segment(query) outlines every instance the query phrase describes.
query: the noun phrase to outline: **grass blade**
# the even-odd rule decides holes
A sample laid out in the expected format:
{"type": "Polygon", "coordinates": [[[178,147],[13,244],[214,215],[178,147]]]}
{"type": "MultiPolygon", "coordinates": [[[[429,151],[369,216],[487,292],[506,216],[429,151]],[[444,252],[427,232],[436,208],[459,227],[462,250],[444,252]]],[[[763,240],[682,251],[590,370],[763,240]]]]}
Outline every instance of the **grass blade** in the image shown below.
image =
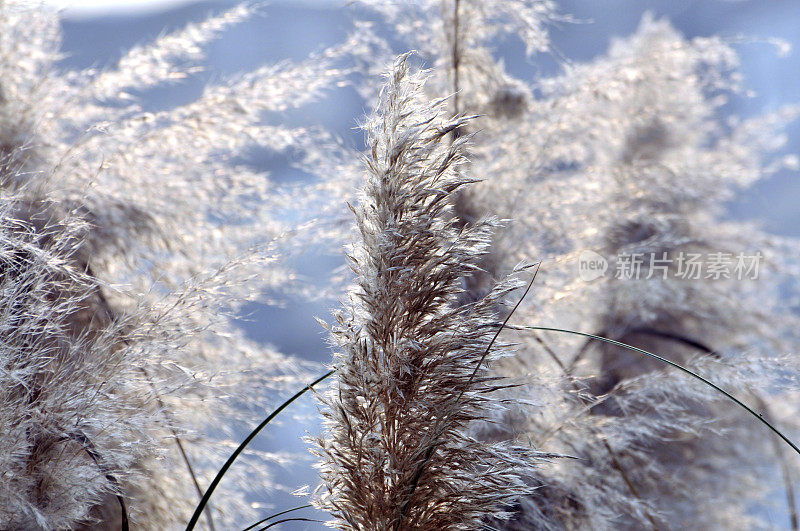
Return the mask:
{"type": "Polygon", "coordinates": [[[319,520],[306,518],[285,518],[287,519],[282,519],[275,522],[269,524],[259,529],[258,531],[263,531],[278,524],[291,521],[300,521],[320,523],[325,523],[319,520]]]}
{"type": "Polygon", "coordinates": [[[791,440],[760,414],[725,390],[703,377],[689,369],[667,359],[642,349],[614,340],[592,334],[557,328],[538,326],[514,326],[508,328],[557,332],[571,334],[609,343],[645,355],[675,368],[685,373],[711,387],[735,403],[756,418],[782,439],[786,443],[800,456],[800,449],[791,440]]]}
{"type": "Polygon", "coordinates": [[[241,531],[249,531],[254,528],[263,523],[274,518],[288,513],[303,509],[312,507],[311,503],[279,512],[262,519],[258,521],[246,528],[241,531]]]}
{"type": "Polygon", "coordinates": [[[185,530],[189,531],[194,529],[203,511],[215,489],[227,471],[236,459],[261,430],[289,405],[316,385],[324,380],[335,372],[331,370],[303,388],[282,404],[274,411],[251,432],[234,451],[228,459],[222,466],[204,494],[200,502],[196,508],[185,530]]]}
{"type": "Polygon", "coordinates": [[[81,431],[78,431],[69,434],[67,438],[72,439],[80,443],[86,452],[104,475],[109,482],[116,490],[115,496],[120,506],[121,526],[121,531],[129,531],[129,524],[128,513],[124,498],[120,492],[121,488],[116,478],[106,467],[103,463],[101,457],[96,448],[89,438],[81,431]]]}

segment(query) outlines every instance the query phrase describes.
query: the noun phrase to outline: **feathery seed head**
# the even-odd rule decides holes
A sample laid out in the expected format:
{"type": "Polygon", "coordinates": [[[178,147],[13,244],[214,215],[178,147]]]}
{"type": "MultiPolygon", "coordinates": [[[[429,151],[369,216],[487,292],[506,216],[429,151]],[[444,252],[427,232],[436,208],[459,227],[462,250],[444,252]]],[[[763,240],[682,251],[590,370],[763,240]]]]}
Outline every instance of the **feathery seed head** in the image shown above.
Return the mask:
{"type": "Polygon", "coordinates": [[[498,300],[515,286],[513,282],[500,283],[487,297],[470,306],[457,306],[463,278],[475,272],[478,258],[488,250],[494,219],[483,220],[471,226],[463,226],[451,214],[453,193],[470,180],[459,173],[466,138],[449,141],[448,134],[465,120],[445,117],[445,101],[427,102],[423,96],[424,74],[409,74],[406,55],[396,62],[383,91],[379,107],[368,127],[368,179],[359,208],[354,209],[360,239],[350,260],[357,277],[350,316],[340,316],[340,327],[332,331],[341,353],[337,354],[338,384],[324,401],[329,432],[317,441],[323,458],[322,474],[328,493],[320,503],[336,515],[338,526],[360,529],[473,529],[486,515],[505,516],[505,505],[527,489],[518,478],[534,454],[512,446],[481,443],[468,434],[470,422],[484,419],[497,405],[491,393],[498,383],[485,372],[484,362],[497,358],[503,352],[490,344],[497,329],[493,309],[498,300]]]}

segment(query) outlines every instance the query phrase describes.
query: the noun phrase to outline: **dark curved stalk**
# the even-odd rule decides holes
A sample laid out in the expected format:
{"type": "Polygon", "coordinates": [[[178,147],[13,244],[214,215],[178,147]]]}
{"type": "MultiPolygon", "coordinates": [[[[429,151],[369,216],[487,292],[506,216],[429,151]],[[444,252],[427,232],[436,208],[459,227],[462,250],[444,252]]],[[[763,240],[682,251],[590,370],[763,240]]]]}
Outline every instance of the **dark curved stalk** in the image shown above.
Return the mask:
{"type": "MultiPolygon", "coordinates": [[[[706,354],[716,357],[716,351],[705,344],[692,338],[677,333],[665,332],[649,327],[638,327],[628,331],[628,333],[646,335],[675,341],[696,349],[706,354]]],[[[588,348],[595,341],[594,338],[588,338],[571,361],[567,369],[571,373],[578,361],[582,359],[588,348]]],[[[607,331],[601,331],[595,336],[604,337],[609,335],[607,331]]]]}
{"type": "Polygon", "coordinates": [[[102,462],[101,456],[92,442],[82,431],[69,433],[69,438],[81,444],[82,447],[91,458],[109,482],[117,492],[115,494],[120,506],[121,516],[121,531],[129,531],[129,522],[127,510],[124,498],[120,492],[120,486],[118,481],[102,462]]]}
{"type": "MultiPolygon", "coordinates": [[[[783,448],[778,440],[774,439],[775,452],[780,462],[786,496],[787,509],[790,522],[790,526],[793,531],[800,529],[800,519],[796,507],[796,496],[792,480],[790,467],[786,461],[786,457],[783,448]]],[[[629,334],[640,334],[674,341],[696,349],[715,358],[719,358],[716,351],[704,343],[693,338],[677,333],[665,332],[649,327],[639,327],[630,330],[629,334]]],[[[758,402],[765,415],[770,422],[769,406],[766,402],[758,393],[753,391],[751,393],[758,402]]],[[[581,348],[579,352],[570,364],[570,370],[582,356],[595,339],[590,337],[581,348]]],[[[596,336],[604,336],[604,333],[600,333],[596,336]]]]}
{"type": "Polygon", "coordinates": [[[667,359],[642,349],[614,340],[592,334],[551,327],[533,326],[523,326],[521,327],[513,327],[518,329],[548,331],[571,334],[585,337],[613,344],[632,351],[642,354],[678,369],[679,370],[700,381],[722,394],[729,399],[752,415],[773,432],[777,435],[800,456],[800,448],[794,443],[771,423],[765,419],[763,415],[757,412],[725,390],[698,374],[678,364],[667,359]]]}
{"type": "Polygon", "coordinates": [[[274,518],[288,513],[303,509],[312,507],[311,503],[301,506],[279,512],[262,519],[247,527],[241,531],[249,531],[254,528],[261,524],[266,522],[274,518]]]}
{"type": "MultiPolygon", "coordinates": [[[[800,529],[800,519],[796,507],[796,496],[792,480],[790,467],[786,461],[786,457],[783,446],[775,439],[773,439],[776,454],[780,462],[786,496],[787,506],[791,529],[797,531],[800,529]]],[[[716,355],[715,351],[703,343],[692,338],[680,334],[663,332],[650,328],[642,328],[633,330],[636,332],[676,341],[688,346],[693,347],[709,355],[716,355]]],[[[763,411],[768,420],[772,423],[769,404],[756,392],[751,393],[763,411]]]]}
{"type": "MultiPolygon", "coordinates": [[[[775,452],[780,462],[786,496],[787,509],[792,531],[800,530],[800,520],[796,506],[796,494],[793,486],[790,467],[786,461],[786,456],[782,447],[778,440],[774,440],[775,452]]],[[[698,340],[681,334],[670,332],[665,332],[649,327],[633,328],[629,333],[646,335],[671,340],[696,349],[712,357],[719,358],[715,350],[698,340]]],[[[755,391],[750,392],[758,402],[766,418],[771,422],[769,404],[755,391]]],[[[576,358],[576,361],[594,340],[590,337],[584,345],[576,358]]],[[[606,335],[601,333],[596,335],[601,336],[606,335]]]]}
{"type": "Polygon", "coordinates": [[[304,518],[285,518],[287,519],[282,519],[271,523],[259,529],[258,531],[263,531],[278,524],[291,521],[301,521],[310,522],[323,523],[322,521],[314,519],[304,518]]]}
{"type": "Polygon", "coordinates": [[[331,370],[303,388],[282,404],[254,429],[251,432],[234,451],[218,472],[205,492],[186,527],[186,531],[189,531],[194,529],[203,511],[215,489],[227,471],[232,465],[236,459],[261,430],[284,409],[301,396],[335,372],[331,370]]]}
{"type": "Polygon", "coordinates": [[[631,330],[630,332],[634,334],[648,335],[654,337],[675,341],[696,349],[708,355],[711,355],[718,358],[715,351],[705,344],[690,337],[677,333],[661,331],[650,327],[639,327],[631,330]]]}

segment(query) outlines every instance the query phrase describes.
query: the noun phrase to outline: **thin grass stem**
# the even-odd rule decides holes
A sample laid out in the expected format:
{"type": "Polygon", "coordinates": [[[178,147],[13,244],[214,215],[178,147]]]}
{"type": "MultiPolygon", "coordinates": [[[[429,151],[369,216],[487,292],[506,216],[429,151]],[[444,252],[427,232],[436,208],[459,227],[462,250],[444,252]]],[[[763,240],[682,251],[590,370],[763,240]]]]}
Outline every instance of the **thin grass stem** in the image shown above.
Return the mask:
{"type": "Polygon", "coordinates": [[[313,387],[327,378],[336,371],[331,370],[326,373],[307,385],[282,404],[274,411],[251,432],[234,451],[218,472],[205,492],[186,527],[186,531],[189,531],[194,529],[209,500],[215,489],[228,470],[236,459],[263,428],[277,416],[283,410],[313,387]]]}
{"type": "Polygon", "coordinates": [[[259,529],[258,531],[263,531],[278,524],[291,521],[300,521],[320,523],[325,523],[317,519],[301,518],[285,518],[287,519],[282,519],[271,523],[259,529]]]}
{"type": "Polygon", "coordinates": [[[261,524],[266,522],[276,517],[281,516],[288,513],[307,508],[314,507],[310,504],[304,505],[282,511],[269,516],[258,521],[244,529],[241,531],[249,531],[254,528],[261,524]]]}
{"type": "Polygon", "coordinates": [[[564,329],[551,327],[533,326],[513,326],[512,328],[518,329],[547,331],[565,333],[584,337],[613,344],[632,351],[642,354],[678,369],[683,372],[700,381],[719,392],[752,415],[777,435],[800,456],[800,448],[779,430],[762,415],[754,410],[731,394],[707,379],[694,372],[689,369],[667,359],[647,351],[618,341],[587,333],[564,329]]]}

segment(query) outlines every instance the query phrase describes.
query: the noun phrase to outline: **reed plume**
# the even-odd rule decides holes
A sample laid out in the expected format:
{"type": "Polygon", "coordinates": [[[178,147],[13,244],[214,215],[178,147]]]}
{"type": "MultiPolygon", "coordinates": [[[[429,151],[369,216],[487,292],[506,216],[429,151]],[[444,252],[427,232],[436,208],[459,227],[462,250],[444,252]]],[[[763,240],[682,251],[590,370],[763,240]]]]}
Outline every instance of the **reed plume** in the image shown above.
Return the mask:
{"type": "Polygon", "coordinates": [[[528,490],[519,476],[532,465],[533,452],[505,444],[482,443],[469,434],[472,422],[485,419],[501,405],[492,393],[503,385],[487,374],[486,365],[506,352],[492,343],[497,330],[493,306],[516,285],[512,281],[501,283],[484,298],[469,306],[457,306],[464,278],[475,273],[477,259],[486,252],[496,220],[486,219],[465,227],[451,215],[453,194],[471,181],[457,170],[464,159],[465,137],[450,143],[446,137],[466,119],[445,117],[445,100],[429,102],[423,97],[424,75],[410,73],[406,56],[400,56],[384,88],[377,113],[366,125],[370,152],[366,165],[368,179],[360,204],[354,211],[360,238],[349,258],[357,279],[348,315],[338,315],[339,326],[331,331],[340,352],[335,357],[339,384],[324,398],[327,432],[317,441],[322,458],[322,475],[327,493],[319,504],[333,512],[341,529],[473,529],[489,514],[505,518],[510,501],[528,490]]]}
{"type": "MultiPolygon", "coordinates": [[[[71,71],[59,63],[60,30],[57,12],[23,1],[0,1],[0,347],[0,529],[118,529],[126,518],[132,526],[148,529],[174,528],[187,520],[201,490],[219,464],[237,420],[249,426],[276,388],[291,386],[304,367],[247,338],[234,319],[244,299],[259,299],[268,288],[292,286],[292,274],[275,261],[275,243],[286,228],[265,205],[281,202],[264,173],[236,166],[228,152],[256,143],[282,149],[309,135],[305,129],[260,125],[260,111],[298,107],[312,101],[343,74],[337,65],[347,46],[300,64],[267,65],[231,83],[209,86],[200,97],[179,107],[147,113],[134,94],[193,75],[209,41],[228,27],[251,15],[253,7],[242,5],[129,50],[118,63],[103,70],[71,71]],[[309,88],[300,97],[289,82],[309,88]]],[[[217,498],[211,510],[218,525],[233,526],[254,510],[241,492],[217,498]]],[[[247,461],[266,473],[273,456],[250,452],[247,461]]],[[[223,490],[249,489],[253,478],[230,478],[223,490]]]]}
{"type": "MultiPolygon", "coordinates": [[[[684,363],[753,401],[752,389],[772,389],[770,411],[786,388],[778,375],[796,370],[788,355],[796,344],[792,311],[777,286],[792,285],[794,242],[768,235],[747,224],[725,220],[720,213],[733,193],[771,174],[783,163],[771,153],[781,146],[779,129],[796,117],[796,106],[755,120],[724,122],[724,102],[742,91],[736,49],[719,37],[685,39],[668,22],[646,15],[635,35],[613,41],[607,54],[588,62],[565,65],[561,74],[531,84],[506,73],[488,35],[505,35],[523,42],[529,52],[547,48],[546,21],[561,19],[550,2],[526,2],[536,36],[503,23],[505,12],[483,10],[492,3],[452,0],[445,2],[414,2],[402,10],[376,2],[362,2],[381,13],[407,47],[418,49],[435,70],[426,90],[432,95],[459,94],[449,100],[456,112],[482,116],[458,128],[459,133],[473,132],[469,166],[483,181],[459,190],[453,214],[465,222],[491,212],[514,220],[494,233],[490,253],[482,256],[478,265],[490,275],[471,275],[463,300],[478,300],[492,285],[485,281],[502,270],[502,264],[536,257],[545,264],[530,302],[517,310],[511,324],[542,323],[614,337],[684,363]],[[760,279],[678,279],[675,269],[680,256],[689,252],[732,255],[757,251],[768,257],[760,279]],[[617,254],[671,258],[669,279],[643,268],[641,280],[618,280],[617,254]],[[577,278],[577,258],[586,248],[600,252],[610,263],[605,278],[590,283],[577,278]]],[[[492,367],[518,384],[517,400],[535,399],[539,408],[509,412],[481,436],[493,441],[525,434],[536,447],[580,457],[543,464],[527,479],[537,493],[520,499],[515,518],[492,526],[511,529],[635,526],[759,526],[759,517],[750,507],[766,504],[760,492],[771,492],[777,476],[790,487],[796,472],[777,465],[764,475],[763,460],[777,461],[771,441],[707,390],[631,353],[599,342],[582,343],[571,337],[525,333],[515,356],[492,367]]],[[[784,412],[781,425],[793,424],[784,412]]]]}

